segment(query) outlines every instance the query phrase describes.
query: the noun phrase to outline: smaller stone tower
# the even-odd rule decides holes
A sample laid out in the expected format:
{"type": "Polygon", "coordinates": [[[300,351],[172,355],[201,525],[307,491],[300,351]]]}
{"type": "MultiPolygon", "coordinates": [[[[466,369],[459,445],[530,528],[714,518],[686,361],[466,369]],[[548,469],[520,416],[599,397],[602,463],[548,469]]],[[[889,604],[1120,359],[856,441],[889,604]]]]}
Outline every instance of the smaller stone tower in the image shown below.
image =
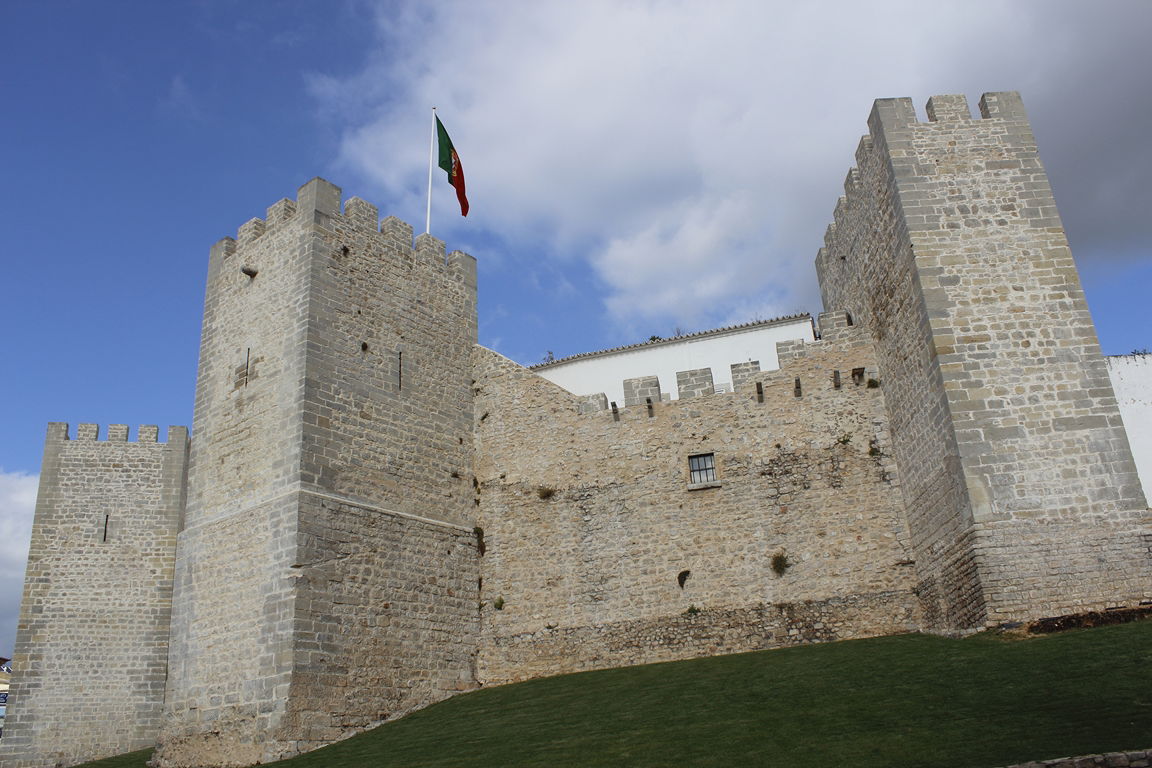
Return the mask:
{"type": "Polygon", "coordinates": [[[156,426],[141,426],[136,441],[130,443],[126,425],[109,425],[106,440],[98,440],[98,424],[79,424],[76,439],[69,439],[67,423],[51,423],[48,428],[15,650],[15,674],[0,759],[5,768],[71,764],[150,747],[158,736],[165,687],[174,557],[182,510],[188,440],[186,427],[169,427],[167,443],[159,443],[156,426]]]}

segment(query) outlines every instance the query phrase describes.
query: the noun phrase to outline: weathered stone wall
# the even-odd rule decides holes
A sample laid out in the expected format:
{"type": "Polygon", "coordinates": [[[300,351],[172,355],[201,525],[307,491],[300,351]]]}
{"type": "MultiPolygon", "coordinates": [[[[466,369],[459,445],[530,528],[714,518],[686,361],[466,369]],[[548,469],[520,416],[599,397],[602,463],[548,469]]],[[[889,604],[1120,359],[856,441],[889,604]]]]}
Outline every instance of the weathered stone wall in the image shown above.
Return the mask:
{"type": "Polygon", "coordinates": [[[13,665],[14,670],[0,759],[6,768],[70,765],[154,745],[160,725],[166,675],[173,569],[188,449],[187,428],[169,427],[166,443],[159,443],[156,426],[140,426],[136,442],[129,442],[126,425],[109,425],[106,440],[99,440],[97,424],[79,424],[76,439],[69,439],[67,423],[52,423],[48,428],[13,665]]]}
{"type": "Polygon", "coordinates": [[[1136,603],[1152,595],[1149,517],[1072,258],[1019,96],[1000,92],[981,99],[982,119],[973,120],[962,96],[935,97],[928,104],[929,123],[918,122],[909,99],[878,100],[865,137],[817,262],[825,306],[846,309],[874,330],[898,458],[903,468],[910,529],[917,553],[921,593],[936,600],[928,621],[945,630],[1136,603]]]}
{"type": "Polygon", "coordinates": [[[845,327],[836,337],[788,354],[782,370],[750,375],[741,391],[619,409],[580,413],[581,400],[491,351],[476,348],[477,473],[483,541],[482,637],[478,669],[482,682],[502,682],[534,676],[772,647],[793,643],[912,631],[921,621],[895,468],[881,390],[851,378],[854,367],[877,374],[869,340],[857,329],[845,327]],[[690,486],[688,457],[714,452],[717,481],[690,486]]]}
{"type": "Polygon", "coordinates": [[[473,522],[470,355],[475,339],[475,262],[463,253],[446,256],[441,242],[422,235],[413,249],[411,228],[392,218],[379,225],[375,207],[353,197],[341,212],[340,190],[318,178],[301,188],[296,202],[282,201],[269,209],[268,220],[245,223],[235,244],[227,240],[213,251],[207,294],[186,529],[180,538],[172,675],[167,702],[168,718],[157,758],[161,765],[240,765],[282,757],[332,742],[396,714],[430,703],[470,685],[475,644],[478,569],[473,522]],[[242,351],[248,368],[235,364],[242,351]]]}

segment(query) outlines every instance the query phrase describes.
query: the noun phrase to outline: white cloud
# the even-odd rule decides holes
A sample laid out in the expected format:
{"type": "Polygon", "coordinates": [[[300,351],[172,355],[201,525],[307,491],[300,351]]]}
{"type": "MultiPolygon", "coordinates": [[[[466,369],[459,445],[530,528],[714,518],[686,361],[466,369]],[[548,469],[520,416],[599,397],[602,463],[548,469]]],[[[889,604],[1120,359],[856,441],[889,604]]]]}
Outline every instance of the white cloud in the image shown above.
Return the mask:
{"type": "MultiPolygon", "coordinates": [[[[812,262],[874,97],[908,96],[921,107],[931,93],[967,92],[973,100],[984,90],[1023,88],[1028,105],[1052,103],[1061,89],[1049,73],[1075,69],[1087,52],[1108,57],[1113,33],[1139,5],[1115,2],[1111,14],[1073,13],[1075,5],[994,2],[772,3],[755,0],[702,3],[589,1],[580,3],[525,2],[389,3],[379,12],[379,51],[350,78],[316,77],[310,87],[325,112],[342,119],[341,173],[360,174],[385,193],[409,220],[422,220],[429,111],[435,103],[461,154],[474,211],[467,225],[496,231],[513,252],[584,262],[609,289],[604,308],[618,322],[660,319],[690,324],[731,317],[732,308],[745,306],[776,313],[818,308],[812,262]]],[[[450,239],[461,224],[445,217],[440,236],[450,239]]],[[[518,269],[515,255],[502,268],[518,269]]]]}
{"type": "Polygon", "coordinates": [[[13,647],[31,532],[32,522],[38,484],[38,476],[19,472],[5,472],[0,468],[0,656],[10,657],[13,647]]]}

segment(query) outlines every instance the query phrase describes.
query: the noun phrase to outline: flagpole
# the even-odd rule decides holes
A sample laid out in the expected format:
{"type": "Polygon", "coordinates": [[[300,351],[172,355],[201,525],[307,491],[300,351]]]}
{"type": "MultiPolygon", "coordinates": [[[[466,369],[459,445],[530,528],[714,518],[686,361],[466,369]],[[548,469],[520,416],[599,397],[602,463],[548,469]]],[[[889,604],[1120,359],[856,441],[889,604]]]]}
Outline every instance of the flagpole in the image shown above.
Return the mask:
{"type": "Polygon", "coordinates": [[[426,234],[430,233],[431,200],[432,198],[432,183],[435,149],[436,127],[436,108],[432,107],[432,120],[430,142],[428,174],[428,188],[426,214],[426,234]]]}

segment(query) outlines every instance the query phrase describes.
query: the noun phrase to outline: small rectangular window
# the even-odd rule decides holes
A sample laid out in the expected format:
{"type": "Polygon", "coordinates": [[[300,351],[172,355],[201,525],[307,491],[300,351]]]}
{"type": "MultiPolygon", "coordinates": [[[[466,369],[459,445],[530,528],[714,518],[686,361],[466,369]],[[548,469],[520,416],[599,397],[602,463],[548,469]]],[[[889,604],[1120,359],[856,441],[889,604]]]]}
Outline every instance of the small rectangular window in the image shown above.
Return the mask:
{"type": "Polygon", "coordinates": [[[714,453],[689,456],[690,484],[696,484],[710,482],[714,482],[716,478],[714,459],[714,453]]]}

